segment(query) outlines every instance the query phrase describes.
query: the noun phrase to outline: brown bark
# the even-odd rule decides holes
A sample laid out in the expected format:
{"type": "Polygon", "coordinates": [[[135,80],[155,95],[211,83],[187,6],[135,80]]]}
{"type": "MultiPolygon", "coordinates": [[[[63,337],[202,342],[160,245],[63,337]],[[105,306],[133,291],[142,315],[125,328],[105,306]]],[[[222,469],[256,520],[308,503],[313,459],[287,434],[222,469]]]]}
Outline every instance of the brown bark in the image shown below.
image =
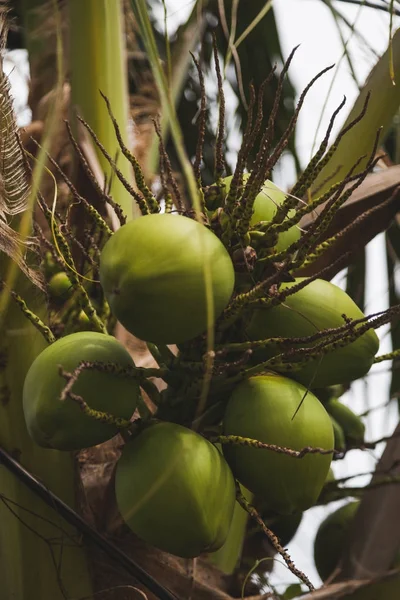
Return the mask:
{"type": "MultiPolygon", "coordinates": [[[[367,489],[363,495],[360,506],[352,523],[349,542],[346,546],[340,575],[340,579],[355,579],[376,577],[385,573],[392,567],[399,548],[400,532],[400,521],[398,514],[400,499],[400,485],[396,483],[383,485],[367,489]]],[[[394,476],[400,474],[400,423],[396,428],[393,436],[388,442],[376,469],[377,473],[372,477],[372,483],[382,478],[382,473],[394,476]]]]}

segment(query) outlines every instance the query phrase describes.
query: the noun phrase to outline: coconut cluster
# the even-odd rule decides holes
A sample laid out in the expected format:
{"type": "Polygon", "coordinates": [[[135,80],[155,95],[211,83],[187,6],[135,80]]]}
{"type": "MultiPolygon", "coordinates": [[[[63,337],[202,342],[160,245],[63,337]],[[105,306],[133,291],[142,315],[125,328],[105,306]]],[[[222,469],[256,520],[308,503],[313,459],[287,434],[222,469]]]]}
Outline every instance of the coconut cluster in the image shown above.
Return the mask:
{"type": "MultiPolygon", "coordinates": [[[[328,386],[341,386],[368,373],[378,348],[378,338],[371,328],[359,335],[352,330],[343,344],[340,328],[350,321],[363,323],[364,315],[346,293],[326,280],[294,278],[265,290],[264,303],[247,303],[242,311],[235,311],[241,296],[257,285],[257,242],[264,234],[263,226],[274,218],[287,196],[267,180],[253,203],[248,246],[225,244],[220,202],[211,198],[205,225],[194,218],[170,213],[148,214],[121,227],[102,248],[99,271],[102,292],[113,314],[131,334],[158,348],[163,357],[167,345],[175,344],[179,352],[167,364],[158,359],[168,385],[153,416],[143,409],[140,388],[145,386],[146,372],[136,368],[127,350],[113,336],[86,330],[61,337],[37,356],[26,378],[24,388],[24,413],[29,434],[41,446],[57,450],[74,451],[104,442],[125,428],[127,441],[117,465],[115,483],[117,504],[125,522],[140,538],[161,549],[186,558],[219,550],[228,536],[239,482],[255,496],[269,516],[299,515],[317,502],[328,475],[334,449],[363,440],[363,424],[330,393],[323,403],[319,400],[328,386]],[[224,361],[207,370],[207,342],[212,334],[224,361]],[[319,353],[323,331],[340,331],[319,353]],[[202,397],[204,375],[210,378],[208,397],[202,397]],[[288,347],[293,348],[291,361],[280,360],[288,347]],[[238,361],[232,350],[249,347],[238,361]],[[142,418],[129,425],[137,407],[142,418]]],[[[56,302],[69,300],[73,292],[67,274],[52,274],[48,290],[56,302]]],[[[294,226],[274,237],[271,251],[279,255],[299,240],[300,230],[294,226]]],[[[228,177],[222,184],[220,199],[228,197],[232,180],[228,177]]]]}

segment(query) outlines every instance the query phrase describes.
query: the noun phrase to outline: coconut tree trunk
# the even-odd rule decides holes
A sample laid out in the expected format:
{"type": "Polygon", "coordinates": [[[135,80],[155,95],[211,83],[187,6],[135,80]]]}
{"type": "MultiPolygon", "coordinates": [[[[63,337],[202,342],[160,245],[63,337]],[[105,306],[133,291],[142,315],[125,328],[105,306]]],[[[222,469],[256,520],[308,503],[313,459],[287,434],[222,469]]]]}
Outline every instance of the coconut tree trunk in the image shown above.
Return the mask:
{"type": "MultiPolygon", "coordinates": [[[[72,597],[83,597],[92,593],[85,550],[82,545],[79,533],[71,527],[19,480],[4,467],[0,465],[0,487],[1,491],[0,518],[2,525],[0,529],[0,575],[4,598],[23,600],[38,598],[45,600],[63,600],[66,592],[72,597]]],[[[1,345],[0,349],[3,367],[0,374],[0,387],[2,394],[0,405],[0,446],[20,461],[23,466],[43,482],[70,506],[77,508],[75,493],[76,471],[74,457],[69,454],[41,449],[31,440],[26,429],[22,408],[22,389],[27,370],[36,356],[46,345],[44,340],[15,305],[10,305],[0,332],[1,345]]],[[[35,311],[41,315],[46,300],[28,281],[21,282],[17,288],[35,311]]]]}
{"type": "MultiPolygon", "coordinates": [[[[16,128],[7,81],[0,64],[1,110],[0,126],[2,141],[1,177],[2,185],[1,203],[0,264],[0,278],[2,282],[0,293],[0,363],[0,446],[70,505],[76,507],[74,487],[76,479],[74,459],[71,455],[55,451],[48,453],[34,444],[27,432],[23,415],[22,400],[23,383],[28,369],[38,353],[45,347],[47,342],[12,300],[9,286],[23,297],[31,310],[44,318],[46,314],[46,298],[28,276],[22,274],[16,262],[29,274],[30,270],[20,252],[22,248],[20,243],[10,245],[9,241],[19,232],[31,233],[32,213],[29,190],[21,150],[15,142],[16,128]],[[7,229],[3,217],[12,219],[12,229],[7,229]]],[[[91,593],[91,586],[87,568],[86,556],[77,532],[62,520],[55,511],[47,506],[26,488],[16,476],[10,473],[4,465],[0,465],[0,517],[2,525],[0,529],[0,577],[2,581],[2,594],[5,598],[27,600],[34,594],[44,600],[65,598],[66,590],[77,597],[91,593]]],[[[3,18],[1,25],[1,50],[6,38],[6,26],[3,18]]]]}

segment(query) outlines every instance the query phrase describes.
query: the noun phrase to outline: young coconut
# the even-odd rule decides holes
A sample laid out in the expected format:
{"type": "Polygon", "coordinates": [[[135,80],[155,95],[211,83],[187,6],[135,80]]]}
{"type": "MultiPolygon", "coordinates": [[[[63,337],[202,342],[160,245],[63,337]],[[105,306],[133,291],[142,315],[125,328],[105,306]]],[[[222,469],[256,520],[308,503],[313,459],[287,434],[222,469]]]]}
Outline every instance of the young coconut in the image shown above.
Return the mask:
{"type": "Polygon", "coordinates": [[[330,416],[334,433],[334,448],[339,452],[344,452],[346,449],[346,440],[345,435],[343,429],[336,419],[331,415],[330,416]]]}
{"type": "Polygon", "coordinates": [[[318,529],[314,544],[314,562],[319,575],[323,581],[329,578],[338,565],[343,551],[345,547],[346,539],[349,532],[349,528],[359,506],[359,501],[353,501],[343,506],[328,516],[321,524],[318,529]]]}
{"type": "MultiPolygon", "coordinates": [[[[342,315],[354,320],[364,318],[364,314],[344,291],[332,283],[317,279],[299,291],[285,299],[283,303],[270,309],[261,308],[253,311],[249,318],[246,333],[250,340],[258,340],[276,337],[303,337],[313,335],[325,329],[336,328],[346,324],[342,315]]],[[[290,376],[308,387],[319,388],[348,382],[364,376],[370,369],[379,347],[379,340],[374,330],[370,329],[351,343],[331,351],[323,356],[308,361],[306,365],[289,372],[290,376]]],[[[282,352],[282,348],[269,348],[255,352],[256,359],[262,361],[282,352]]],[[[280,290],[282,291],[304,280],[304,278],[297,278],[294,282],[282,284],[280,290]]],[[[321,343],[318,339],[313,345],[321,343]]],[[[279,366],[273,368],[279,371],[279,366]]]]}
{"type": "MultiPolygon", "coordinates": [[[[330,418],[323,406],[314,395],[297,382],[272,373],[267,375],[252,377],[238,386],[234,391],[227,405],[223,423],[224,435],[239,436],[296,450],[300,450],[308,446],[331,450],[334,446],[334,435],[330,418]]],[[[327,476],[333,454],[307,454],[299,459],[267,449],[260,449],[243,445],[223,444],[223,452],[236,478],[252,492],[262,498],[266,509],[282,514],[288,514],[305,510],[314,505],[318,498],[327,476]]]]}
{"type": "MultiPolygon", "coordinates": [[[[270,222],[275,215],[278,209],[285,201],[287,194],[282,191],[270,180],[266,180],[262,189],[256,197],[253,206],[253,212],[250,224],[253,227],[262,222],[270,222]]],[[[300,238],[301,233],[299,227],[293,226],[288,231],[279,233],[278,241],[275,247],[277,252],[283,251],[300,238]]],[[[225,187],[225,196],[227,197],[229,193],[232,179],[232,175],[222,180],[225,187]]],[[[249,172],[243,175],[243,184],[245,185],[250,176],[249,172]]],[[[289,217],[293,216],[295,211],[289,211],[289,217]]]]}
{"type": "Polygon", "coordinates": [[[169,214],[152,214],[137,219],[121,227],[106,244],[100,257],[100,280],[112,312],[128,330],[140,339],[156,343],[181,343],[207,331],[208,311],[212,302],[214,320],[218,317],[229,302],[234,287],[234,268],[228,253],[222,243],[209,229],[190,218],[169,214]],[[207,280],[211,286],[208,290],[207,280]]]}
{"type": "MultiPolygon", "coordinates": [[[[359,506],[359,501],[354,501],[348,503],[329,515],[321,524],[317,532],[314,544],[314,560],[318,573],[323,581],[328,579],[339,565],[344,550],[349,537],[351,525],[359,506]]],[[[400,575],[394,577],[380,582],[372,583],[352,593],[342,596],[346,600],[397,600],[400,596],[400,575]]],[[[393,568],[398,568],[400,565],[400,547],[393,564],[393,568]]]]}
{"type": "Polygon", "coordinates": [[[134,533],[148,543],[163,550],[181,557],[190,558],[198,556],[202,553],[216,551],[222,546],[229,532],[236,496],[233,476],[224,458],[215,446],[193,431],[172,423],[160,422],[146,428],[134,439],[127,444],[117,465],[116,476],[116,496],[119,509],[124,520],[134,533]]]}
{"type": "Polygon", "coordinates": [[[73,287],[67,273],[63,272],[59,272],[52,276],[49,282],[48,287],[49,294],[54,302],[59,304],[63,304],[73,293],[73,287]]]}
{"type": "MultiPolygon", "coordinates": [[[[97,361],[116,364],[121,367],[133,367],[133,361],[124,347],[114,337],[95,332],[79,332],[67,336],[56,341],[41,352],[30,367],[24,383],[23,394],[23,410],[28,431],[33,440],[42,447],[68,451],[77,450],[101,443],[113,437],[118,431],[116,426],[98,421],[83,413],[77,402],[70,398],[60,401],[60,395],[67,382],[59,373],[60,364],[67,372],[73,371],[81,361],[97,361]]],[[[115,416],[129,419],[135,410],[140,392],[138,384],[135,380],[96,370],[86,370],[81,373],[71,389],[73,393],[82,397],[91,409],[110,413],[115,416]]]]}
{"type": "MultiPolygon", "coordinates": [[[[333,487],[333,485],[332,485],[335,481],[335,476],[331,466],[329,470],[319,497],[318,499],[318,503],[325,503],[325,498],[330,495],[329,494],[333,487]]],[[[337,449],[336,446],[336,434],[335,437],[335,449],[337,449]]],[[[334,429],[334,435],[335,433],[335,427],[334,429]]],[[[331,424],[334,426],[334,423],[331,424]]]]}
{"type": "Polygon", "coordinates": [[[334,418],[341,428],[347,443],[349,446],[360,445],[364,443],[365,430],[365,426],[361,418],[351,410],[351,409],[335,398],[332,398],[324,404],[329,414],[334,418]]]}

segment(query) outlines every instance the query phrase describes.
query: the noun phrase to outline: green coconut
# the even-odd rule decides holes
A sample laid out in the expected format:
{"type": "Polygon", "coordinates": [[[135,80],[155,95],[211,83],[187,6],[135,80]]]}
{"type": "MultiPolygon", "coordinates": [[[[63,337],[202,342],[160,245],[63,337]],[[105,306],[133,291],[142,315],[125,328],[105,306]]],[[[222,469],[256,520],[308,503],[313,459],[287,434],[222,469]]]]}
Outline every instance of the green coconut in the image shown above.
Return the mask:
{"type": "Polygon", "coordinates": [[[90,328],[91,324],[91,322],[89,318],[86,313],[82,310],[78,313],[77,321],[80,329],[86,329],[90,328]]]}
{"type": "Polygon", "coordinates": [[[354,517],[359,506],[359,501],[354,501],[343,506],[331,514],[321,523],[316,536],[314,544],[314,561],[319,575],[324,582],[331,575],[338,565],[347,540],[350,524],[354,517]]]}
{"type": "Polygon", "coordinates": [[[169,422],[160,422],[146,428],[134,439],[125,446],[116,471],[116,495],[118,507],[124,520],[134,533],[148,543],[167,552],[186,558],[196,557],[202,553],[216,551],[223,545],[229,532],[236,496],[233,476],[225,460],[217,448],[200,435],[184,427],[169,422]]]}
{"type": "MultiPolygon", "coordinates": [[[[28,431],[33,440],[41,446],[61,450],[77,450],[101,443],[113,437],[118,431],[115,426],[95,420],[83,413],[78,403],[71,399],[60,400],[60,395],[67,382],[59,373],[60,364],[67,372],[73,371],[81,361],[97,361],[117,364],[121,367],[133,367],[133,361],[127,351],[114,337],[94,332],[79,332],[67,336],[58,340],[43,350],[32,364],[25,379],[23,391],[23,410],[28,431]]],[[[110,413],[115,416],[129,419],[135,410],[140,392],[139,386],[134,380],[95,370],[87,370],[82,373],[72,388],[73,393],[82,397],[90,408],[110,413]]]]}
{"type": "Polygon", "coordinates": [[[349,385],[343,385],[339,384],[339,385],[330,386],[322,388],[314,388],[314,392],[318,399],[325,404],[333,398],[338,400],[347,390],[349,385]]]}
{"type": "Polygon", "coordinates": [[[47,279],[50,279],[54,275],[60,271],[60,265],[55,259],[51,251],[46,251],[40,266],[42,272],[43,272],[47,279]]]}
{"type": "Polygon", "coordinates": [[[53,300],[58,303],[63,303],[72,295],[73,291],[73,287],[70,280],[65,272],[59,272],[52,276],[49,282],[48,287],[49,294],[53,300]]]}
{"type": "MultiPolygon", "coordinates": [[[[276,374],[269,374],[250,378],[236,387],[228,403],[223,422],[224,435],[231,435],[254,439],[266,443],[298,450],[308,446],[331,450],[334,446],[334,436],[330,418],[323,406],[314,395],[306,390],[301,384],[276,374]]],[[[299,459],[265,449],[259,449],[241,445],[223,444],[224,454],[236,478],[253,493],[262,498],[266,508],[280,514],[288,514],[305,510],[316,503],[329,471],[332,454],[309,454],[299,459]]]]}
{"type": "Polygon", "coordinates": [[[351,409],[335,398],[331,398],[325,405],[327,411],[336,421],[342,429],[346,441],[351,445],[359,445],[364,443],[365,431],[365,426],[361,418],[351,410],[351,409]]]}
{"type": "MultiPolygon", "coordinates": [[[[283,515],[273,516],[269,513],[263,514],[261,511],[261,516],[266,525],[269,527],[278,538],[282,546],[285,548],[294,537],[302,521],[303,513],[299,512],[287,515],[283,515]]],[[[265,537],[264,533],[261,534],[265,537]]]]}
{"type": "MultiPolygon", "coordinates": [[[[331,514],[321,523],[316,536],[314,544],[314,559],[317,570],[322,580],[324,581],[329,578],[338,566],[347,542],[349,536],[351,524],[359,507],[359,501],[353,501],[340,508],[331,514]]],[[[400,575],[381,582],[372,583],[350,594],[342,597],[348,600],[397,600],[400,596],[400,575]]],[[[393,568],[398,568],[400,565],[400,551],[399,551],[393,564],[393,568]]]]}
{"type": "Polygon", "coordinates": [[[334,433],[334,448],[339,452],[344,452],[346,448],[346,440],[344,432],[341,426],[335,418],[331,414],[330,416],[334,433]]]}
{"type": "Polygon", "coordinates": [[[325,484],[327,484],[335,481],[335,476],[332,468],[330,468],[328,472],[328,474],[325,481],[325,484]]]}
{"type": "MultiPolygon", "coordinates": [[[[270,222],[276,214],[277,210],[284,202],[288,195],[282,191],[270,180],[266,180],[262,189],[256,197],[253,206],[253,212],[250,224],[253,227],[262,222],[270,222]]],[[[300,238],[301,233],[299,227],[293,226],[289,230],[279,234],[278,241],[275,247],[277,252],[283,251],[300,238]]],[[[225,186],[225,195],[228,196],[232,179],[232,175],[222,180],[225,186]]],[[[243,175],[243,183],[245,184],[251,175],[248,173],[243,175]]],[[[292,210],[289,213],[289,217],[293,216],[296,211],[292,210]]]]}
{"type": "MultiPolygon", "coordinates": [[[[364,314],[344,291],[332,283],[317,279],[296,293],[287,297],[283,303],[270,309],[260,308],[253,311],[250,316],[245,331],[250,340],[259,340],[274,337],[300,337],[311,336],[325,329],[343,326],[345,322],[342,315],[353,320],[363,318],[364,314]]],[[[362,377],[368,373],[379,347],[379,340],[374,330],[370,329],[352,343],[331,351],[325,355],[309,361],[299,369],[294,369],[286,374],[308,387],[319,388],[348,382],[362,377]]],[[[283,351],[276,347],[260,350],[255,353],[257,360],[265,360],[283,351]]],[[[304,280],[304,278],[297,278],[294,283],[283,283],[280,289],[284,290],[304,280]]],[[[313,345],[320,343],[318,339],[313,345]]],[[[273,369],[280,370],[275,365],[273,369]]]]}
{"type": "Polygon", "coordinates": [[[222,243],[209,229],[190,218],[171,214],[152,214],[137,219],[121,227],[105,245],[100,257],[100,280],[113,313],[128,330],[140,339],[156,343],[181,343],[205,332],[208,324],[208,314],[212,303],[214,320],[218,317],[229,302],[234,287],[234,268],[228,253],[222,243]]]}

